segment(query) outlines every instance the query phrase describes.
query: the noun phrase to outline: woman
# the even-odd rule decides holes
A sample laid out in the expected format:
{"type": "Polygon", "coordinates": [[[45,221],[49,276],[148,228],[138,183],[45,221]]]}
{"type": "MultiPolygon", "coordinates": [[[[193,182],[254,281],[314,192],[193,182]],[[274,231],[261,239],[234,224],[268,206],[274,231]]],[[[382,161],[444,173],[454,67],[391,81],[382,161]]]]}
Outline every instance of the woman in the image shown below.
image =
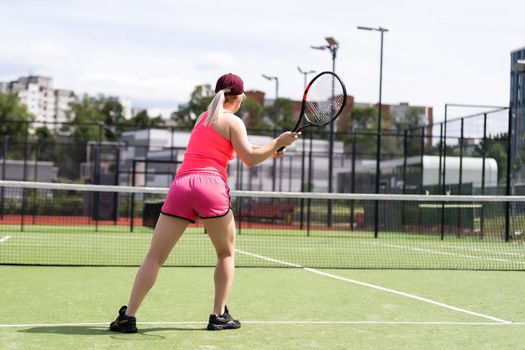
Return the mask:
{"type": "Polygon", "coordinates": [[[297,139],[300,133],[286,132],[264,146],[254,146],[249,143],[244,123],[235,114],[239,109],[244,96],[243,80],[238,76],[230,73],[222,76],[218,79],[215,90],[216,94],[207,111],[200,115],[195,124],[185,155],[184,160],[171,186],[155,228],[150,248],[143,263],[137,273],[128,305],[120,308],[118,318],[110,324],[110,330],[125,333],[133,333],[137,332],[135,315],[142,301],[155,282],[160,267],[165,261],[190,222],[194,222],[198,217],[203,220],[205,228],[217,254],[217,263],[214,276],[215,288],[215,296],[213,310],[209,318],[208,330],[237,329],[241,324],[230,315],[226,304],[234,276],[235,226],[234,217],[230,207],[229,189],[227,182],[227,163],[234,158],[234,151],[247,166],[255,166],[271,156],[277,158],[283,156],[278,150],[291,144],[297,139]]]}

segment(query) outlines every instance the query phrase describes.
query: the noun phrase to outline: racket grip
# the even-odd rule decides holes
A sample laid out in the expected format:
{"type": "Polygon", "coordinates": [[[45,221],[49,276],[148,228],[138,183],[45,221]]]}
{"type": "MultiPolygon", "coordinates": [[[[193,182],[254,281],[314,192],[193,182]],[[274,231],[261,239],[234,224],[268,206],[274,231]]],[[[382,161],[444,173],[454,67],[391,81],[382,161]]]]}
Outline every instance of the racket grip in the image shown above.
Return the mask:
{"type": "Polygon", "coordinates": [[[281,152],[286,148],[284,146],[280,148],[276,151],[279,153],[281,152]]]}

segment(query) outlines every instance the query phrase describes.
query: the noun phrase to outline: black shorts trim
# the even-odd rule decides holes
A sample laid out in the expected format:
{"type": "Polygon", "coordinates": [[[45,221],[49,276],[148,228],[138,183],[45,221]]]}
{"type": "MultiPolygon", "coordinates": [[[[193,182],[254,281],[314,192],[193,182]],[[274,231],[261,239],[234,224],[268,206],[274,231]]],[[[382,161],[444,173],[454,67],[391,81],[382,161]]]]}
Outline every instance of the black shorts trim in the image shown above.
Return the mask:
{"type": "Polygon", "coordinates": [[[232,209],[231,207],[226,211],[227,212],[221,215],[209,217],[201,217],[201,219],[207,219],[218,218],[226,216],[232,209]]]}
{"type": "Polygon", "coordinates": [[[184,217],[179,216],[172,214],[171,214],[161,211],[161,214],[172,217],[174,217],[186,220],[190,222],[191,223],[195,223],[195,221],[184,217]]]}

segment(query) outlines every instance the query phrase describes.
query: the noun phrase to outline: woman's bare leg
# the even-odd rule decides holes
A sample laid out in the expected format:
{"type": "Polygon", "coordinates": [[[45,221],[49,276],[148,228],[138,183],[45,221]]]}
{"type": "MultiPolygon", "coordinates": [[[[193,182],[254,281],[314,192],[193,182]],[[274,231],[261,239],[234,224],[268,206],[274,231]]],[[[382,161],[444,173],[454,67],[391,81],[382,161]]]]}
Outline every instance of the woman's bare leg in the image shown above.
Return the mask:
{"type": "Polygon", "coordinates": [[[187,220],[160,214],[152,239],[151,245],[142,265],[137,272],[126,312],[126,315],[131,316],[135,315],[144,298],[154,284],[161,266],[168,257],[171,251],[185,230],[189,223],[187,220]]]}
{"type": "Polygon", "coordinates": [[[204,220],[204,224],[208,234],[215,248],[218,259],[214,275],[215,289],[215,295],[213,313],[217,315],[222,315],[229,295],[229,292],[233,282],[235,266],[234,260],[235,250],[235,237],[236,233],[234,217],[231,209],[226,215],[222,217],[204,220]]]}

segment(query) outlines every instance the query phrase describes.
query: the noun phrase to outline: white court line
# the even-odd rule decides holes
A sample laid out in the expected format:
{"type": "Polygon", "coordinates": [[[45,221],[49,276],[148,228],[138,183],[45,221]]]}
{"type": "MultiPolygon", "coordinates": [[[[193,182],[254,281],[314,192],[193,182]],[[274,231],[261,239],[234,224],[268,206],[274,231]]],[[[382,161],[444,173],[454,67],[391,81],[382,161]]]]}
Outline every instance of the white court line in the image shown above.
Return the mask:
{"type": "MultiPolygon", "coordinates": [[[[440,321],[430,322],[408,321],[316,321],[290,320],[282,321],[276,320],[272,321],[256,320],[250,321],[242,321],[243,324],[266,325],[423,325],[444,325],[487,326],[492,326],[525,325],[525,323],[505,323],[483,322],[456,322],[440,321]]],[[[27,324],[0,324],[0,329],[13,328],[46,327],[72,327],[95,326],[102,326],[107,327],[110,322],[87,322],[83,323],[27,324]]],[[[207,322],[190,321],[154,322],[139,322],[140,325],[206,325],[207,322]]]]}
{"type": "Polygon", "coordinates": [[[483,314],[460,308],[440,302],[399,291],[364,282],[346,278],[314,269],[303,267],[299,265],[280,260],[274,259],[256,254],[236,249],[239,253],[259,258],[264,260],[281,263],[288,266],[299,267],[306,271],[342,281],[367,287],[399,295],[449,309],[455,311],[464,313],[483,318],[489,319],[496,322],[506,324],[510,324],[513,322],[506,320],[483,314]]]}
{"type": "MultiPolygon", "coordinates": [[[[498,255],[518,256],[519,257],[525,258],[525,250],[522,246],[523,253],[515,253],[504,251],[496,251],[488,249],[470,248],[467,249],[470,251],[493,254],[498,255]]],[[[447,246],[447,249],[464,249],[464,247],[458,246],[447,246]]]]}
{"type": "Polygon", "coordinates": [[[8,236],[3,236],[5,237],[0,238],[0,243],[2,243],[10,239],[12,237],[8,236]]]}
{"type": "Polygon", "coordinates": [[[410,250],[420,252],[442,255],[452,256],[471,259],[478,259],[509,263],[516,264],[525,264],[525,262],[519,261],[514,261],[506,259],[498,258],[494,258],[482,256],[474,255],[458,254],[453,252],[449,252],[443,251],[424,248],[418,248],[401,245],[391,244],[387,244],[375,242],[360,242],[363,244],[373,245],[377,245],[389,248],[394,248],[406,250],[410,250]]]}
{"type": "Polygon", "coordinates": [[[302,266],[288,262],[267,257],[253,253],[247,252],[236,248],[235,251],[236,251],[242,254],[258,258],[264,260],[279,263],[284,265],[293,267],[302,268],[302,266]]]}

